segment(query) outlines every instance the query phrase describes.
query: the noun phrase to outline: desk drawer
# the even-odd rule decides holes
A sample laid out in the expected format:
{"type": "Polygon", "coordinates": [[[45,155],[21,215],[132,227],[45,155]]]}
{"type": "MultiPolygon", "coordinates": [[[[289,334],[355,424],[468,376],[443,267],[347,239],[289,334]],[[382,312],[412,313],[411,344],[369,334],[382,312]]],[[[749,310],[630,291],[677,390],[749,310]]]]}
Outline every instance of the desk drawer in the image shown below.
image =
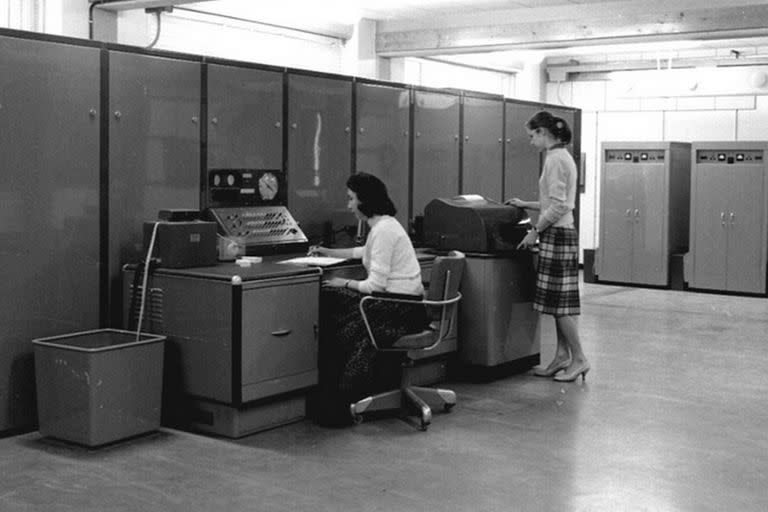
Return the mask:
{"type": "Polygon", "coordinates": [[[273,379],[282,379],[308,372],[316,372],[318,347],[315,333],[318,320],[319,294],[319,283],[316,281],[245,290],[243,294],[242,343],[242,382],[244,386],[273,379]]]}

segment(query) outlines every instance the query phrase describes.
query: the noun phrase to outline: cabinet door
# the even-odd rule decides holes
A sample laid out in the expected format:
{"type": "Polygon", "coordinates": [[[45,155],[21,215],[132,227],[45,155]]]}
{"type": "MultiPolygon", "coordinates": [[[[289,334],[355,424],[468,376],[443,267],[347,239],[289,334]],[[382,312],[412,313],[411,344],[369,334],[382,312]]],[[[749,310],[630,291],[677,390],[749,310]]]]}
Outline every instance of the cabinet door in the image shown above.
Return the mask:
{"type": "Polygon", "coordinates": [[[727,260],[726,281],[728,291],[755,293],[764,293],[766,281],[764,251],[766,240],[765,212],[763,212],[764,192],[764,169],[762,165],[735,164],[726,166],[723,174],[727,176],[731,193],[726,221],[728,226],[727,260]]]}
{"type": "Polygon", "coordinates": [[[598,273],[600,280],[622,282],[631,282],[632,276],[632,264],[634,209],[633,193],[634,189],[634,178],[633,163],[604,164],[601,195],[602,201],[600,227],[600,266],[598,273]]]}
{"type": "Polygon", "coordinates": [[[351,171],[351,81],[313,76],[289,75],[288,106],[288,166],[287,170],[288,192],[288,207],[306,235],[313,243],[320,240],[324,223],[332,222],[337,216],[348,217],[347,207],[346,183],[351,171]]]}
{"type": "Polygon", "coordinates": [[[542,163],[539,152],[530,145],[530,140],[524,125],[540,108],[533,105],[506,102],[505,139],[504,192],[504,199],[515,197],[525,200],[534,201],[538,200],[538,183],[542,163]]]}
{"type": "Polygon", "coordinates": [[[98,49],[0,36],[0,255],[0,326],[0,432],[31,427],[36,423],[34,365],[31,339],[96,328],[99,324],[99,82],[100,62],[98,49]]]}
{"type": "Polygon", "coordinates": [[[356,170],[375,175],[384,181],[397,210],[396,218],[406,227],[409,216],[409,127],[410,93],[405,88],[357,83],[356,88],[356,115],[357,123],[356,146],[356,170]]]}
{"type": "Polygon", "coordinates": [[[200,191],[200,63],[132,53],[110,52],[109,79],[110,94],[109,155],[109,266],[112,325],[120,325],[120,270],[123,263],[143,261],[143,222],[157,219],[159,209],[167,208],[198,209],[200,191]]]}
{"type": "Polygon", "coordinates": [[[423,215],[425,206],[432,200],[436,198],[455,197],[459,192],[459,96],[423,91],[414,91],[414,129],[413,206],[412,211],[414,216],[423,215]]]}
{"type": "MultiPolygon", "coordinates": [[[[261,382],[317,370],[318,346],[316,336],[319,306],[319,281],[296,284],[287,284],[244,290],[243,297],[242,385],[247,386],[261,382]]],[[[251,400],[256,397],[244,396],[243,400],[251,400]]]]}
{"type": "Polygon", "coordinates": [[[464,130],[462,180],[461,193],[466,194],[478,194],[497,201],[502,201],[502,150],[503,110],[504,106],[503,101],[465,97],[463,107],[463,124],[464,130]]]}
{"type": "Polygon", "coordinates": [[[664,286],[668,285],[668,251],[666,246],[668,210],[667,205],[668,190],[664,164],[641,164],[632,164],[634,179],[633,191],[634,207],[632,214],[633,219],[632,234],[632,283],[664,286]]]}
{"type": "Polygon", "coordinates": [[[283,84],[282,73],[271,71],[212,64],[208,66],[208,129],[207,162],[208,168],[282,169],[282,118],[283,84]]]}
{"type": "Polygon", "coordinates": [[[722,170],[721,166],[703,164],[694,167],[695,202],[692,206],[693,221],[692,225],[694,231],[692,243],[693,257],[693,269],[691,287],[718,290],[726,290],[726,277],[728,228],[727,220],[730,204],[730,176],[722,170]]]}

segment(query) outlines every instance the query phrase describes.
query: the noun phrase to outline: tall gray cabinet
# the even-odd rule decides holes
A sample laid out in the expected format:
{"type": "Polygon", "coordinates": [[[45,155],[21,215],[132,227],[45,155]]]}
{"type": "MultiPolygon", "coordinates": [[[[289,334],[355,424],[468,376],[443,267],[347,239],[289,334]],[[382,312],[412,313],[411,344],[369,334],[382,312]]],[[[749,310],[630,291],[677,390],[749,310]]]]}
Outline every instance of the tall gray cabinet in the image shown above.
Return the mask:
{"type": "Polygon", "coordinates": [[[463,96],[463,129],[462,178],[461,193],[466,194],[478,194],[492,200],[501,201],[503,194],[502,180],[503,170],[503,124],[504,106],[502,98],[495,98],[463,96]]]}
{"type": "Polygon", "coordinates": [[[305,74],[290,72],[288,76],[288,137],[287,144],[288,206],[292,214],[311,243],[319,242],[328,223],[332,224],[340,218],[349,219],[347,207],[346,182],[351,172],[352,81],[348,78],[305,74]]]}
{"type": "Polygon", "coordinates": [[[678,142],[603,142],[601,154],[602,158],[599,249],[597,254],[596,271],[600,281],[605,281],[662,286],[669,286],[669,262],[671,254],[687,251],[688,244],[689,203],[690,193],[690,144],[678,142]]]}
{"type": "Polygon", "coordinates": [[[200,187],[200,119],[201,75],[199,62],[119,51],[109,51],[109,128],[108,263],[110,294],[111,325],[121,325],[121,268],[124,263],[143,261],[143,222],[156,219],[159,210],[165,208],[199,209],[200,187]]]}
{"type": "Polygon", "coordinates": [[[207,63],[207,169],[224,168],[261,169],[282,170],[283,124],[283,71],[245,67],[221,63],[207,63]]]}
{"type": "Polygon", "coordinates": [[[34,369],[31,339],[98,328],[99,318],[99,177],[100,52],[99,48],[15,38],[2,35],[0,39],[0,242],[0,374],[0,432],[32,428],[36,422],[34,369]]]}
{"type": "Polygon", "coordinates": [[[724,142],[695,142],[691,153],[693,161],[691,203],[691,247],[685,263],[686,278],[690,288],[747,293],[766,294],[766,255],[768,248],[768,187],[766,183],[766,159],[768,155],[768,141],[728,141],[724,142]]]}
{"type": "Polygon", "coordinates": [[[439,197],[453,197],[459,193],[460,104],[460,96],[455,94],[417,89],[414,93],[413,176],[413,186],[412,190],[413,202],[412,215],[417,216],[423,215],[425,206],[432,200],[439,197]]]}
{"type": "Polygon", "coordinates": [[[396,218],[407,228],[409,217],[409,144],[410,90],[404,86],[357,81],[355,85],[356,147],[355,152],[356,170],[376,175],[384,181],[397,210],[396,218]]]}
{"type": "Polygon", "coordinates": [[[530,146],[529,139],[525,126],[527,120],[542,108],[537,104],[506,101],[505,106],[504,200],[515,197],[532,201],[538,199],[538,182],[540,174],[541,164],[540,153],[530,146]]]}

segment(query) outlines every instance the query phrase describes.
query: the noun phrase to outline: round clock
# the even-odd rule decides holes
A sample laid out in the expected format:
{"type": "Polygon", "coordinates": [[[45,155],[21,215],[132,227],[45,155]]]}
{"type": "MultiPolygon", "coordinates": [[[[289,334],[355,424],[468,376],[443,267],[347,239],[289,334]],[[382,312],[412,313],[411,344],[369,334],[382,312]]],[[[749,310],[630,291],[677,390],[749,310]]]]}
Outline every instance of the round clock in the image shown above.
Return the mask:
{"type": "Polygon", "coordinates": [[[279,189],[279,183],[277,177],[272,172],[264,172],[258,180],[259,193],[261,198],[268,201],[275,198],[279,189]]]}

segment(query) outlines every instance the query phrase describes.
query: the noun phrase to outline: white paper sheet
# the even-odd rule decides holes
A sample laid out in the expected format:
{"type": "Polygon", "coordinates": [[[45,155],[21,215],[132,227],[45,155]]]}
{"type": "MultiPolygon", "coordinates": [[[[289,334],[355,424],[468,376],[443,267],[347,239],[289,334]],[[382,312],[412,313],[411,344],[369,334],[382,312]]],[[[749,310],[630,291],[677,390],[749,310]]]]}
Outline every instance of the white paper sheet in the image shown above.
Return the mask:
{"type": "Polygon", "coordinates": [[[345,258],[341,258],[317,256],[308,256],[304,257],[297,257],[277,262],[283,264],[291,264],[307,266],[316,266],[323,267],[333,265],[347,260],[345,258]]]}

